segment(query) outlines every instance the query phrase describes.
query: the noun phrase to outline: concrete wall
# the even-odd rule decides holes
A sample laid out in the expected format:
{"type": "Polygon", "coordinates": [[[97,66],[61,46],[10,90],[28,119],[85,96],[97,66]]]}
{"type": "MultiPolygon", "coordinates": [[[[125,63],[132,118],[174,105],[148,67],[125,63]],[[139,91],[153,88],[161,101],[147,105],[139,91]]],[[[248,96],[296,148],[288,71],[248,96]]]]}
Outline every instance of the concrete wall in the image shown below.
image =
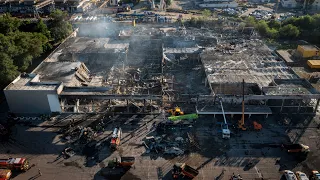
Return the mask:
{"type": "Polygon", "coordinates": [[[50,94],[58,94],[54,91],[31,90],[4,90],[4,91],[9,108],[11,112],[16,113],[40,114],[47,114],[51,113],[51,111],[47,95],[50,94]]]}
{"type": "Polygon", "coordinates": [[[295,8],[297,6],[297,2],[294,0],[281,0],[281,3],[282,7],[287,8],[295,8]]]}
{"type": "MultiPolygon", "coordinates": [[[[218,84],[212,83],[211,86],[214,93],[217,94],[235,95],[242,95],[242,83],[224,83],[218,84]]],[[[249,92],[248,87],[249,89],[248,85],[245,85],[244,92],[246,94],[250,93],[249,92]]]]}

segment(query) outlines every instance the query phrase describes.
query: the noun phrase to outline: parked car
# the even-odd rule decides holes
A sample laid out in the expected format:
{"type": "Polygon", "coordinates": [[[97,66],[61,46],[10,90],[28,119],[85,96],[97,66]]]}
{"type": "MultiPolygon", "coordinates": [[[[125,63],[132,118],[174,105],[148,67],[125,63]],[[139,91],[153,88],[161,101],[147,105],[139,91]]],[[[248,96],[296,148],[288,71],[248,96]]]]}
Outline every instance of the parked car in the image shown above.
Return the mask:
{"type": "Polygon", "coordinates": [[[293,172],[289,170],[285,170],[284,173],[284,177],[285,175],[286,180],[298,180],[296,176],[293,172]]]}
{"type": "Polygon", "coordinates": [[[320,173],[318,171],[314,170],[313,172],[312,170],[312,179],[316,180],[320,180],[320,173]]]}
{"type": "Polygon", "coordinates": [[[309,180],[309,179],[306,174],[300,171],[297,171],[296,174],[298,180],[309,180]]]}

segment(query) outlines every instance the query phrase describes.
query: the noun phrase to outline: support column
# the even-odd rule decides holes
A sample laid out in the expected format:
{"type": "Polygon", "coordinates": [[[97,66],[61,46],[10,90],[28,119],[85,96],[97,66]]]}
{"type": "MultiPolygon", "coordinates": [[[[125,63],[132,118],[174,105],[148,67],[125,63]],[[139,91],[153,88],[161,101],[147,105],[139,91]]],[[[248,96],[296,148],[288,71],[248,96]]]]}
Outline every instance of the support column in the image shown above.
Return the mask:
{"type": "Polygon", "coordinates": [[[79,109],[80,103],[78,98],[76,101],[76,112],[79,113],[79,109]]]}
{"type": "Polygon", "coordinates": [[[267,113],[265,118],[267,119],[269,114],[268,115],[267,113]]]}
{"type": "Polygon", "coordinates": [[[316,113],[320,102],[320,99],[318,99],[314,110],[314,113],[316,113]]]}
{"type": "Polygon", "coordinates": [[[282,99],[282,104],[280,110],[280,112],[282,112],[284,104],[284,101],[286,100],[282,99]]]}
{"type": "Polygon", "coordinates": [[[251,114],[249,114],[249,119],[251,116],[251,114]]]}
{"type": "Polygon", "coordinates": [[[299,107],[298,105],[297,113],[300,113],[301,103],[300,101],[299,103],[299,107]]]}
{"type": "Polygon", "coordinates": [[[231,114],[231,118],[235,117],[234,116],[234,114],[231,114]]]}
{"type": "Polygon", "coordinates": [[[196,103],[196,107],[198,107],[199,96],[197,96],[196,103]]]}
{"type": "Polygon", "coordinates": [[[130,101],[126,100],[127,107],[127,111],[129,114],[129,102],[130,101]]]}
{"type": "Polygon", "coordinates": [[[93,101],[91,101],[91,105],[92,105],[91,109],[93,110],[91,110],[94,114],[95,112],[94,105],[93,101]]]}
{"type": "Polygon", "coordinates": [[[143,110],[143,114],[145,112],[146,102],[145,98],[143,101],[144,105],[143,110]]]}

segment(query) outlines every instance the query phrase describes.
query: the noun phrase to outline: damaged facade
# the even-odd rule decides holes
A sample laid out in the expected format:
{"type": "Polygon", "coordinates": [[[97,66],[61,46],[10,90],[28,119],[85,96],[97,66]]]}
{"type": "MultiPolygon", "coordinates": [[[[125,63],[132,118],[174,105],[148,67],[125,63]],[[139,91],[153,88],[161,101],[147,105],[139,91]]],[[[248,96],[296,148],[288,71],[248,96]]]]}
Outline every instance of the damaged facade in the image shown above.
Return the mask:
{"type": "Polygon", "coordinates": [[[242,81],[245,80],[244,90],[246,114],[263,114],[267,115],[273,112],[287,112],[294,107],[294,112],[309,113],[315,112],[319,103],[319,94],[307,81],[303,81],[262,42],[240,32],[236,29],[230,30],[184,28],[180,29],[172,28],[137,26],[128,33],[119,33],[128,31],[128,26],[112,24],[103,31],[99,31],[98,36],[88,35],[89,32],[81,27],[79,35],[74,34],[63,43],[30,74],[22,74],[4,90],[11,113],[28,113],[45,114],[54,112],[65,113],[160,113],[161,109],[179,103],[194,103],[198,114],[222,114],[215,98],[220,97],[224,100],[226,114],[241,114],[242,88],[242,81]],[[24,98],[30,98],[28,103],[24,98]]]}

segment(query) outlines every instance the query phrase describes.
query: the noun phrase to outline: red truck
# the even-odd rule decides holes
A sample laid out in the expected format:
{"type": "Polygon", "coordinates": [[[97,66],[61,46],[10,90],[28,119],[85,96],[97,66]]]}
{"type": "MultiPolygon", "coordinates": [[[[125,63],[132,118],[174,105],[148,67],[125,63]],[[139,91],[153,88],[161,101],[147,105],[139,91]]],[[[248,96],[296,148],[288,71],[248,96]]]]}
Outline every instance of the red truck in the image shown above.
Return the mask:
{"type": "Polygon", "coordinates": [[[7,159],[0,159],[0,169],[8,169],[12,170],[27,171],[29,168],[29,164],[27,160],[28,159],[22,158],[9,158],[7,159]]]}
{"type": "Polygon", "coordinates": [[[121,128],[117,127],[116,127],[113,132],[112,136],[111,137],[110,147],[112,150],[116,150],[120,144],[120,143],[122,132],[121,128]]]}
{"type": "Polygon", "coordinates": [[[172,173],[173,179],[178,179],[180,176],[190,178],[188,179],[192,179],[196,177],[199,173],[199,171],[191,167],[184,163],[177,163],[173,165],[172,173]]]}

